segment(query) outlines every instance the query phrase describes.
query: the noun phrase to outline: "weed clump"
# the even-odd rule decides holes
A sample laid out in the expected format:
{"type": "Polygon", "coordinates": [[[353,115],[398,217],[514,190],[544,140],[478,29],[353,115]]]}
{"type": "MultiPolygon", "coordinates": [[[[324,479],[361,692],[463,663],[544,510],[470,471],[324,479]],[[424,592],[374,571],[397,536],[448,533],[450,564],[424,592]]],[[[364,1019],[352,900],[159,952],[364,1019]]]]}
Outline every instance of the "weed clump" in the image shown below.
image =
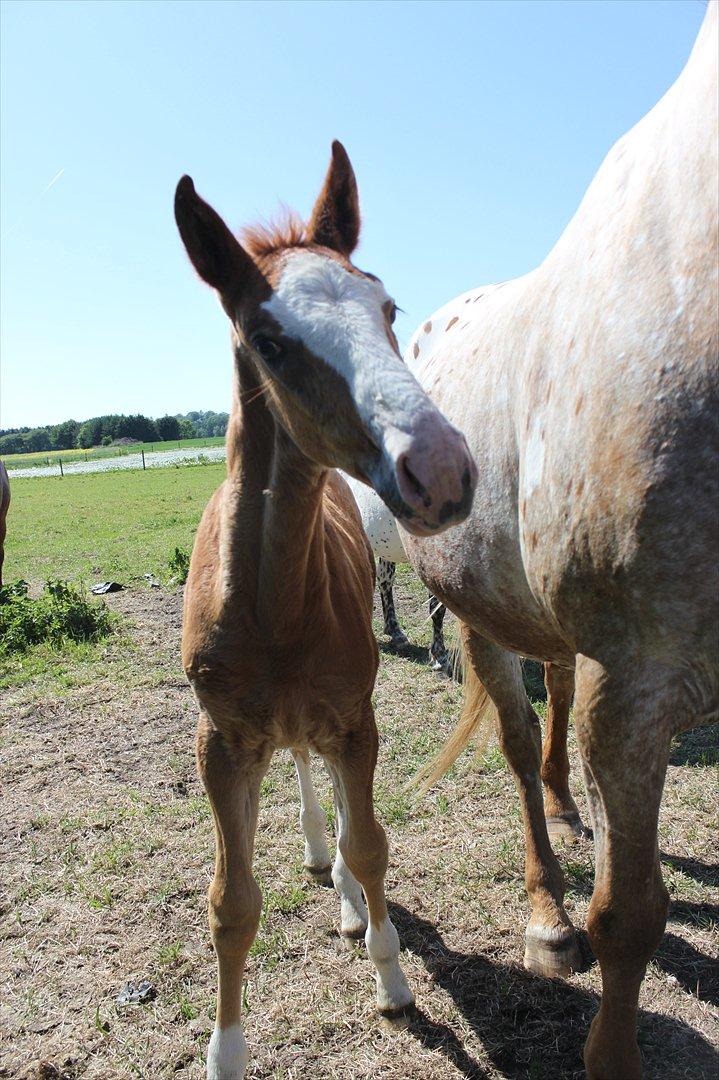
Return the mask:
{"type": "Polygon", "coordinates": [[[112,632],[112,616],[105,605],[88,601],[77,588],[63,581],[53,580],[47,582],[40,597],[34,599],[29,596],[27,583],[22,580],[0,589],[0,658],[25,652],[33,646],[43,643],[59,648],[67,642],[95,642],[112,632]]]}
{"type": "Polygon", "coordinates": [[[184,584],[188,577],[190,561],[190,554],[184,548],[176,547],[168,560],[168,566],[170,571],[173,575],[173,583],[180,584],[184,584]]]}

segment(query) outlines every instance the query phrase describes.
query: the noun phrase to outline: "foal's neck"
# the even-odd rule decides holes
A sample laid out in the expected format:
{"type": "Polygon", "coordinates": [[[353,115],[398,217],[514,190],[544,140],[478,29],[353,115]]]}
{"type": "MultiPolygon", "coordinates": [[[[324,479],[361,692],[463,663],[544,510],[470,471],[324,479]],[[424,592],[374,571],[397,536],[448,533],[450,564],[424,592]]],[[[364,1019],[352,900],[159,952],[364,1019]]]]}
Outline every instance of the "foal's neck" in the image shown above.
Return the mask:
{"type": "Polygon", "coordinates": [[[224,578],[229,601],[237,591],[253,596],[255,617],[262,636],[277,644],[291,642],[301,637],[309,607],[326,593],[327,575],[324,547],[323,495],[328,472],[308,459],[274,419],[261,394],[253,396],[256,382],[240,365],[232,414],[228,428],[228,494],[224,508],[221,545],[228,558],[224,578]]]}

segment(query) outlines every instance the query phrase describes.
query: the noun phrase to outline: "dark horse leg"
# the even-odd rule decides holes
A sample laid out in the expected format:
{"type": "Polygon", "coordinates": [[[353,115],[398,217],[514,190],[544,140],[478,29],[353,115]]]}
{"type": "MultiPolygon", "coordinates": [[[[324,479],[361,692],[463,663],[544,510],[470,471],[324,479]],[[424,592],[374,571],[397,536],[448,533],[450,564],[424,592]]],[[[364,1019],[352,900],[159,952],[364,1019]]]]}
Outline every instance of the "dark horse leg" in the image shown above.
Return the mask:
{"type": "Polygon", "coordinates": [[[395,578],[396,564],[380,557],[378,565],[377,578],[384,618],[384,632],[390,639],[393,645],[397,647],[402,647],[408,644],[408,638],[402,630],[398,622],[395,610],[393,594],[393,586],[395,578]]]}
{"type": "Polygon", "coordinates": [[[429,610],[433,626],[433,633],[429,651],[432,670],[443,673],[449,678],[453,678],[453,667],[449,652],[446,647],[443,634],[443,625],[446,613],[446,606],[437,599],[434,595],[430,593],[429,600],[429,610]]]}

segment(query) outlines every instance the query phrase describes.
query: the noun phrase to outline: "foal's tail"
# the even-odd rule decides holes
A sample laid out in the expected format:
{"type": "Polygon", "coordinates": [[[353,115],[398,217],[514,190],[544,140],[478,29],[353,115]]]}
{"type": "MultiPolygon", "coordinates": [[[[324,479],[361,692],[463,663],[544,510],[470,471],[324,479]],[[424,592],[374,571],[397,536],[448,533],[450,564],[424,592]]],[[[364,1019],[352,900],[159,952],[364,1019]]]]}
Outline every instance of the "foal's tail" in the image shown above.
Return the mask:
{"type": "Polygon", "coordinates": [[[409,784],[418,786],[423,794],[449,770],[470,741],[475,741],[477,756],[481,756],[486,749],[491,733],[496,712],[495,707],[484,686],[479,678],[467,653],[464,636],[461,635],[460,655],[463,674],[463,697],[460,718],[454,730],[436,757],[421,769],[409,784]]]}

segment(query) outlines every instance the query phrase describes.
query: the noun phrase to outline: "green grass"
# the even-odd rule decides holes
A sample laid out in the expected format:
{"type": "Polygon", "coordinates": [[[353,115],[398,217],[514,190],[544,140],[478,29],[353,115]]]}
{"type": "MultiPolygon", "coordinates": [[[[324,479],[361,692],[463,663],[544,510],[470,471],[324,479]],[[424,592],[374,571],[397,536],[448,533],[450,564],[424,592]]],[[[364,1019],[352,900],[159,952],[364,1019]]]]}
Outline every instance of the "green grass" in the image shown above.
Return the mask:
{"type": "Polygon", "coordinates": [[[224,444],[225,436],[220,437],[194,438],[138,443],[121,446],[93,447],[87,450],[73,449],[4,455],[3,460],[8,470],[56,464],[61,460],[65,464],[81,461],[88,461],[136,454],[143,450],[147,452],[158,452],[174,450],[182,448],[216,447],[224,444]]]}
{"type": "Polygon", "coordinates": [[[60,477],[18,478],[12,484],[12,500],[8,517],[4,572],[6,582],[22,578],[36,586],[49,579],[60,578],[78,582],[116,580],[125,585],[143,581],[145,572],[169,578],[168,561],[177,547],[191,550],[198,523],[207,501],[226,475],[224,462],[190,469],[132,470],[60,477]]]}

